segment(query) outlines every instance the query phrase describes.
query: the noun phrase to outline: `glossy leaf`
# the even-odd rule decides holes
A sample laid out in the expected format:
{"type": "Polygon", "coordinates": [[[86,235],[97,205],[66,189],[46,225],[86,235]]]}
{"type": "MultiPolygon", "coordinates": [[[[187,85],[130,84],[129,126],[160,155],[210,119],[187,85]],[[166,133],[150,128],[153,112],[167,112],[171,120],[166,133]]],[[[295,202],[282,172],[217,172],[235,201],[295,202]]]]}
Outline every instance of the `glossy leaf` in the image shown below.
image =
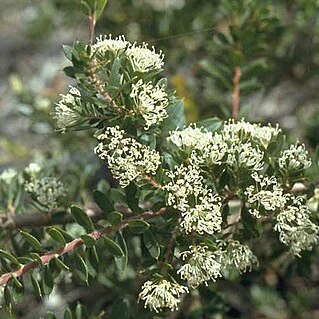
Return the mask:
{"type": "Polygon", "coordinates": [[[151,231],[150,230],[146,232],[145,232],[143,236],[144,243],[150,254],[153,258],[158,259],[158,258],[160,254],[160,247],[155,237],[151,231]]]}
{"type": "Polygon", "coordinates": [[[91,232],[95,230],[93,223],[90,217],[80,208],[76,206],[71,206],[71,212],[78,224],[85,228],[86,231],[91,232]]]}
{"type": "Polygon", "coordinates": [[[129,222],[129,228],[133,233],[137,234],[141,234],[145,232],[149,229],[149,224],[143,220],[133,220],[129,222]]]}
{"type": "Polygon", "coordinates": [[[53,227],[48,227],[46,230],[46,231],[54,241],[55,241],[62,245],[65,245],[66,243],[65,239],[61,232],[57,228],[53,227]]]}
{"type": "Polygon", "coordinates": [[[120,246],[114,241],[108,237],[106,236],[104,236],[104,244],[106,247],[106,248],[110,253],[112,255],[116,257],[123,257],[124,255],[124,253],[120,246]]]}
{"type": "Polygon", "coordinates": [[[42,248],[41,244],[38,240],[38,239],[33,236],[29,233],[22,231],[20,231],[20,233],[23,237],[34,249],[38,250],[42,250],[42,248]]]}

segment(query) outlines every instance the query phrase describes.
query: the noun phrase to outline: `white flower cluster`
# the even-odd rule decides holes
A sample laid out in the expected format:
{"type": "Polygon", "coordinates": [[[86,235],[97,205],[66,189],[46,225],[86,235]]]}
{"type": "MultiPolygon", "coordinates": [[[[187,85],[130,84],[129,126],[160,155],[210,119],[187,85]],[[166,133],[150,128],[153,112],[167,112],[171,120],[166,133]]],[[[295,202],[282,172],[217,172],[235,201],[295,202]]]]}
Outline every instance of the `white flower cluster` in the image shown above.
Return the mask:
{"type": "Polygon", "coordinates": [[[308,156],[308,152],[305,148],[305,146],[306,145],[297,143],[296,145],[291,145],[289,149],[285,150],[282,152],[280,157],[278,160],[279,167],[283,170],[287,171],[294,170],[300,170],[309,168],[311,165],[311,161],[308,156]]]}
{"type": "Polygon", "coordinates": [[[262,213],[275,212],[276,223],[274,229],[279,232],[279,238],[281,242],[290,247],[291,252],[295,255],[299,255],[302,250],[309,250],[317,242],[318,238],[319,227],[311,221],[310,217],[311,213],[308,207],[303,204],[304,199],[301,197],[296,197],[289,193],[284,193],[283,189],[278,183],[275,177],[269,177],[256,174],[252,174],[252,176],[256,182],[256,185],[249,186],[245,192],[247,198],[247,202],[250,206],[248,211],[257,218],[261,217],[262,213]]]}
{"type": "Polygon", "coordinates": [[[204,131],[202,127],[197,127],[193,124],[181,130],[176,130],[171,132],[167,140],[174,144],[179,148],[186,150],[190,150],[197,149],[201,150],[206,148],[212,141],[213,133],[204,131]]]}
{"type": "Polygon", "coordinates": [[[259,218],[261,217],[261,212],[264,211],[269,212],[273,212],[279,209],[283,209],[286,204],[287,200],[287,195],[284,194],[284,190],[282,188],[278,183],[274,176],[270,177],[256,174],[258,173],[253,173],[252,176],[256,183],[256,185],[251,185],[246,189],[245,194],[247,197],[247,203],[250,205],[249,212],[256,217],[259,218]]]}
{"type": "Polygon", "coordinates": [[[66,195],[66,189],[63,183],[54,177],[44,177],[40,178],[33,178],[28,182],[25,183],[24,187],[26,191],[35,196],[36,200],[42,205],[49,209],[53,209],[58,207],[58,200],[62,197],[66,195]]]}
{"type": "Polygon", "coordinates": [[[319,229],[318,225],[314,224],[310,219],[311,212],[307,206],[303,204],[304,200],[303,198],[290,195],[290,199],[291,203],[279,213],[276,217],[277,224],[274,227],[274,229],[279,232],[279,237],[281,242],[286,245],[290,247],[290,251],[295,255],[299,256],[300,252],[303,250],[310,250],[313,245],[317,243],[319,238],[318,235],[319,229]]]}
{"type": "Polygon", "coordinates": [[[242,168],[245,168],[252,171],[258,171],[262,169],[264,165],[264,161],[263,160],[264,154],[258,147],[254,147],[250,142],[244,143],[231,143],[227,151],[227,157],[226,162],[231,169],[236,171],[242,168]]]}
{"type": "Polygon", "coordinates": [[[224,138],[221,134],[215,133],[212,138],[210,143],[206,147],[202,149],[202,157],[205,162],[209,165],[214,165],[214,164],[218,165],[222,164],[223,160],[223,159],[227,153],[228,149],[228,146],[224,138]]]}
{"type": "Polygon", "coordinates": [[[8,168],[1,172],[0,177],[0,181],[6,183],[8,185],[12,183],[12,182],[18,174],[19,173],[15,170],[11,168],[8,168]]]}
{"type": "Polygon", "coordinates": [[[262,145],[266,148],[274,137],[276,137],[281,131],[278,124],[274,127],[270,126],[270,124],[267,126],[262,126],[259,124],[254,124],[247,122],[245,122],[243,118],[241,121],[236,121],[232,119],[225,123],[223,129],[222,133],[227,140],[233,140],[231,141],[240,140],[247,140],[252,139],[256,141],[257,143],[262,145]]]}
{"type": "Polygon", "coordinates": [[[36,177],[40,172],[42,170],[41,166],[37,163],[30,163],[28,167],[25,168],[25,172],[32,177],[36,177]]]}
{"type": "Polygon", "coordinates": [[[164,279],[152,281],[150,280],[145,282],[139,295],[139,301],[141,300],[145,302],[144,307],[153,310],[157,313],[164,308],[168,308],[172,311],[177,310],[183,294],[189,292],[188,288],[177,283],[173,283],[164,279]]]}
{"type": "Polygon", "coordinates": [[[161,50],[159,53],[155,53],[155,49],[153,46],[150,50],[145,42],[140,46],[138,46],[134,43],[128,47],[125,53],[130,61],[134,70],[138,72],[145,73],[150,71],[162,69],[164,62],[164,55],[161,50]]]}
{"type": "Polygon", "coordinates": [[[177,272],[180,276],[182,280],[186,280],[190,288],[195,288],[204,282],[207,287],[207,282],[211,280],[215,282],[217,278],[222,276],[221,273],[221,263],[217,261],[216,255],[209,251],[207,246],[202,246],[198,245],[196,246],[189,246],[190,251],[185,251],[181,253],[182,260],[188,259],[186,264],[183,265],[177,272]]]}
{"type": "Polygon", "coordinates": [[[144,174],[150,174],[155,175],[157,169],[161,162],[159,153],[138,142],[132,138],[124,137],[125,132],[119,128],[119,125],[114,127],[108,127],[104,134],[100,134],[97,138],[100,142],[95,148],[95,153],[102,159],[106,159],[114,177],[119,180],[121,187],[127,187],[131,181],[138,179],[143,179],[144,174]]]}
{"type": "Polygon", "coordinates": [[[53,113],[53,117],[57,122],[57,126],[64,134],[66,128],[74,124],[78,120],[79,116],[76,110],[81,100],[81,93],[77,88],[70,86],[70,91],[66,94],[61,94],[61,99],[56,105],[55,109],[53,113]]]}
{"type": "Polygon", "coordinates": [[[129,44],[129,42],[125,40],[125,38],[123,35],[115,38],[116,39],[112,39],[112,35],[107,35],[100,35],[100,36],[96,38],[96,42],[92,47],[92,52],[101,51],[109,51],[118,52],[125,49],[129,44]]]}
{"type": "Polygon", "coordinates": [[[164,56],[162,52],[156,53],[153,46],[150,50],[145,42],[141,45],[133,44],[125,40],[125,36],[120,36],[112,39],[112,35],[102,35],[96,38],[96,43],[92,47],[92,52],[100,52],[111,51],[115,53],[122,51],[124,51],[132,66],[134,71],[144,73],[155,70],[161,70],[164,64],[164,56]]]}
{"type": "Polygon", "coordinates": [[[228,147],[222,135],[218,133],[207,132],[206,130],[201,127],[197,127],[193,124],[181,130],[176,130],[171,132],[167,139],[167,140],[175,145],[179,148],[191,154],[191,161],[195,164],[201,165],[205,163],[210,164],[221,164],[221,162],[226,153],[228,147]]]}
{"type": "MultiPolygon", "coordinates": [[[[252,171],[258,171],[262,169],[264,165],[264,154],[257,145],[253,145],[250,141],[239,139],[239,133],[236,129],[240,129],[241,126],[237,126],[235,124],[225,124],[224,128],[219,132],[207,132],[205,129],[191,125],[180,131],[178,130],[171,132],[167,140],[191,154],[192,163],[213,165],[214,164],[219,165],[223,163],[227,164],[231,170],[238,170],[242,168],[245,168],[252,171]],[[191,151],[196,151],[195,153],[191,151]]],[[[265,128],[241,121],[242,125],[246,124],[250,129],[250,125],[257,130],[262,131],[265,128]]],[[[265,127],[266,132],[271,131],[276,129],[270,127],[265,127]]],[[[261,135],[260,131],[257,135],[257,136],[261,135]]]]}
{"type": "Polygon", "coordinates": [[[185,166],[182,165],[174,169],[176,170],[166,173],[171,180],[172,181],[162,187],[168,193],[167,204],[172,206],[176,209],[180,210],[182,219],[180,226],[187,234],[194,231],[200,234],[207,233],[212,234],[221,230],[222,217],[221,216],[221,200],[219,196],[213,194],[212,190],[207,188],[200,173],[200,169],[194,165],[185,166]]]}
{"type": "Polygon", "coordinates": [[[236,240],[228,240],[230,241],[220,243],[220,251],[219,255],[220,257],[220,261],[223,270],[227,270],[227,268],[232,267],[236,268],[240,272],[244,272],[251,269],[254,264],[258,264],[258,260],[256,256],[252,252],[248,246],[243,244],[236,240]],[[226,245],[226,249],[222,247],[226,245]]]}
{"type": "Polygon", "coordinates": [[[137,83],[132,85],[132,91],[130,96],[134,101],[136,113],[141,115],[145,121],[145,125],[144,129],[147,130],[153,125],[162,122],[168,115],[166,109],[169,103],[167,94],[164,89],[157,85],[155,87],[151,82],[147,83],[143,83],[143,80],[139,80],[137,83]]]}

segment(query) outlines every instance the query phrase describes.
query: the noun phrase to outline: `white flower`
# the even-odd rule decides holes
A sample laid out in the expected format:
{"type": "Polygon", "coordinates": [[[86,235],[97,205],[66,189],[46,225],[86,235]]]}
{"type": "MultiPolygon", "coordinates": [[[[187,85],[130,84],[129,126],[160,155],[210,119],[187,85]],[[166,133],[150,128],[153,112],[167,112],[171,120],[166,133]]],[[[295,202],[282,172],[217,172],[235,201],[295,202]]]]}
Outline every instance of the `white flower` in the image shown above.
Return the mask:
{"type": "Polygon", "coordinates": [[[145,282],[141,289],[142,290],[139,295],[139,301],[141,300],[145,302],[144,307],[153,310],[157,313],[164,308],[169,308],[171,311],[178,310],[178,306],[181,301],[182,295],[189,292],[188,288],[179,284],[170,282],[166,280],[162,279],[163,280],[152,281],[150,280],[145,282]]]}
{"type": "Polygon", "coordinates": [[[187,127],[182,130],[177,130],[170,132],[170,134],[167,138],[167,140],[173,143],[179,148],[190,150],[195,149],[203,150],[212,140],[212,132],[206,132],[204,129],[193,124],[187,127]]]}
{"type": "Polygon", "coordinates": [[[36,163],[30,163],[28,167],[25,168],[25,172],[31,176],[34,177],[38,174],[41,170],[42,169],[40,165],[36,163]]]}
{"type": "Polygon", "coordinates": [[[146,123],[144,129],[147,130],[154,124],[158,124],[164,120],[168,115],[166,109],[168,105],[168,98],[166,92],[159,85],[153,86],[151,82],[146,84],[140,79],[137,83],[132,85],[132,91],[130,95],[133,99],[135,104],[137,113],[141,115],[144,119],[146,123]]]}
{"type": "Polygon", "coordinates": [[[213,195],[212,190],[208,189],[204,183],[203,178],[200,174],[200,170],[198,167],[191,165],[187,166],[181,165],[172,172],[168,172],[167,175],[171,178],[171,182],[163,186],[162,189],[167,192],[167,204],[172,206],[176,209],[180,210],[182,219],[180,226],[187,233],[194,231],[200,234],[206,233],[211,234],[220,231],[222,222],[221,211],[221,198],[217,195],[213,195]]]}
{"type": "Polygon", "coordinates": [[[208,165],[215,164],[221,164],[224,157],[228,150],[228,146],[224,139],[224,138],[221,134],[215,133],[212,137],[211,141],[207,146],[203,148],[202,152],[202,156],[205,160],[208,165]]]}
{"type": "Polygon", "coordinates": [[[131,63],[134,70],[143,73],[155,70],[158,70],[162,68],[164,64],[163,59],[164,61],[164,56],[162,52],[156,53],[154,47],[150,50],[145,42],[140,46],[136,46],[136,42],[126,50],[126,54],[131,63]]]}
{"type": "Polygon", "coordinates": [[[262,169],[264,165],[263,156],[264,158],[264,153],[257,147],[252,146],[251,142],[242,143],[238,143],[234,142],[229,147],[227,151],[227,157],[226,162],[229,167],[234,170],[238,170],[241,168],[245,168],[254,171],[258,171],[262,169]]]}
{"type": "Polygon", "coordinates": [[[112,39],[112,35],[111,34],[109,35],[100,35],[100,36],[96,38],[96,42],[92,47],[92,52],[94,52],[97,50],[104,52],[110,50],[108,51],[112,51],[116,53],[120,51],[125,49],[128,45],[130,43],[126,41],[124,36],[123,35],[115,38],[116,39],[112,39]]]}
{"type": "Polygon", "coordinates": [[[277,124],[274,128],[269,124],[266,126],[261,126],[260,124],[256,124],[247,122],[245,122],[243,118],[241,121],[236,121],[232,119],[225,123],[222,132],[226,139],[230,141],[239,140],[246,140],[253,139],[264,147],[267,148],[272,139],[276,137],[282,131],[277,124]]]}
{"type": "Polygon", "coordinates": [[[190,251],[185,251],[181,253],[182,260],[188,259],[186,264],[185,264],[176,272],[180,275],[181,279],[186,280],[188,284],[191,288],[197,288],[200,284],[205,283],[206,287],[208,285],[207,283],[209,280],[216,281],[216,278],[221,277],[221,264],[216,260],[216,256],[211,252],[209,251],[207,246],[189,246],[190,251]]]}
{"type": "Polygon", "coordinates": [[[55,109],[53,113],[53,117],[57,122],[57,127],[64,133],[66,130],[66,128],[76,123],[79,118],[79,115],[77,111],[79,107],[81,100],[81,94],[77,88],[70,86],[69,92],[66,94],[61,94],[61,99],[56,105],[55,109]]]}
{"type": "Polygon", "coordinates": [[[246,189],[245,194],[247,197],[247,201],[250,205],[249,212],[256,217],[259,218],[261,217],[261,210],[270,211],[274,211],[282,208],[286,205],[287,197],[284,193],[283,189],[279,186],[277,181],[274,176],[270,177],[259,175],[256,172],[251,175],[256,182],[256,186],[252,185],[246,189]]]}
{"type": "Polygon", "coordinates": [[[104,134],[99,135],[97,138],[100,142],[96,147],[94,151],[102,159],[106,159],[109,167],[112,172],[114,177],[119,180],[121,187],[124,187],[128,186],[130,182],[136,179],[143,179],[144,174],[150,174],[155,175],[157,169],[160,164],[160,156],[158,152],[138,142],[132,138],[124,138],[124,130],[120,130],[118,126],[107,128],[104,134]]]}
{"type": "Polygon", "coordinates": [[[58,200],[62,197],[66,195],[66,190],[64,184],[60,181],[53,177],[43,177],[39,179],[31,178],[31,180],[25,184],[25,190],[35,196],[36,200],[41,204],[49,209],[53,209],[58,207],[58,200]]]}
{"type": "Polygon", "coordinates": [[[222,218],[221,213],[221,198],[217,195],[213,195],[210,190],[203,189],[203,193],[201,195],[198,199],[199,204],[187,209],[181,213],[182,218],[180,226],[184,230],[186,234],[191,233],[193,230],[199,234],[205,234],[203,233],[212,234],[221,231],[222,218]]]}
{"type": "Polygon", "coordinates": [[[191,195],[197,197],[202,193],[203,189],[203,178],[200,174],[200,171],[198,167],[192,165],[186,166],[182,165],[175,168],[175,170],[166,174],[172,181],[163,186],[163,190],[167,191],[168,195],[167,203],[177,209],[184,211],[190,207],[188,201],[188,197],[191,195]]]}
{"type": "Polygon", "coordinates": [[[226,243],[224,242],[220,244],[220,250],[221,250],[219,254],[220,258],[220,262],[222,266],[223,270],[227,270],[228,267],[235,267],[239,272],[243,272],[247,271],[247,269],[251,270],[251,269],[254,264],[258,264],[257,258],[252,252],[248,246],[243,244],[236,240],[230,240],[226,243]],[[222,249],[224,245],[226,245],[226,249],[222,249]]]}
{"type": "Polygon", "coordinates": [[[278,163],[280,168],[286,171],[293,170],[297,170],[306,169],[310,167],[311,165],[311,161],[308,156],[308,152],[305,148],[305,145],[303,144],[296,143],[296,145],[291,145],[289,149],[282,152],[280,158],[278,159],[278,163]]]}
{"type": "Polygon", "coordinates": [[[11,168],[9,168],[4,170],[3,170],[0,175],[0,181],[2,181],[9,185],[15,178],[18,174],[19,173],[15,170],[11,168]]]}
{"type": "Polygon", "coordinates": [[[307,206],[303,204],[304,200],[303,198],[290,195],[290,202],[276,217],[277,224],[274,227],[274,229],[279,232],[279,238],[282,243],[290,247],[290,251],[295,255],[299,256],[299,253],[303,250],[310,250],[314,244],[318,242],[319,236],[318,238],[319,227],[311,221],[310,217],[311,213],[307,206]]]}

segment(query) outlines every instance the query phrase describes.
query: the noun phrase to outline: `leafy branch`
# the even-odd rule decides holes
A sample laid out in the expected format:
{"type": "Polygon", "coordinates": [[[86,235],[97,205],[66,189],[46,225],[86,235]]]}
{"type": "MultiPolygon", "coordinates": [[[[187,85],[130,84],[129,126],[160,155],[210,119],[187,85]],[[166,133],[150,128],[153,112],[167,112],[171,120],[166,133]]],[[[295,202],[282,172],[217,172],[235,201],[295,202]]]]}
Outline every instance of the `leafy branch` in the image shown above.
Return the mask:
{"type": "MultiPolygon", "coordinates": [[[[48,263],[52,260],[67,253],[86,243],[82,238],[76,238],[70,242],[65,245],[60,247],[56,250],[52,252],[47,253],[41,256],[40,259],[35,260],[27,264],[23,265],[18,269],[14,271],[1,275],[0,280],[0,286],[6,284],[10,279],[14,277],[16,278],[22,276],[31,270],[39,266],[44,265],[48,263]]],[[[148,211],[136,216],[133,216],[124,220],[117,226],[108,226],[102,229],[94,231],[86,235],[97,241],[106,235],[108,235],[128,227],[130,222],[142,220],[147,220],[164,215],[166,212],[166,208],[162,208],[156,212],[148,211]]]]}

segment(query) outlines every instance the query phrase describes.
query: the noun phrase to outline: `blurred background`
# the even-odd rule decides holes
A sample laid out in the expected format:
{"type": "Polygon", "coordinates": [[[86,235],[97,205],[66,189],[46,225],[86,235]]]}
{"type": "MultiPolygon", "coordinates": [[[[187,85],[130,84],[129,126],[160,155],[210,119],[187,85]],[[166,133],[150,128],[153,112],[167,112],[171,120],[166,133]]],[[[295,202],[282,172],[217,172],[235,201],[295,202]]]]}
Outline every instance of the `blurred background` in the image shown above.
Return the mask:
{"type": "MultiPolygon", "coordinates": [[[[241,69],[240,94],[240,116],[252,121],[279,123],[292,139],[298,138],[314,153],[319,141],[319,0],[313,0],[137,0],[110,0],[97,26],[96,35],[103,34],[124,35],[130,41],[147,42],[164,52],[166,64],[165,74],[169,79],[169,84],[184,100],[188,123],[215,116],[225,119],[230,116],[232,107],[233,78],[236,67],[241,69]]],[[[72,45],[75,39],[88,41],[88,22],[81,11],[79,0],[0,0],[0,169],[10,166],[22,167],[36,158],[58,161],[62,171],[68,169],[70,184],[89,162],[94,166],[94,154],[88,156],[88,148],[93,149],[94,143],[87,132],[73,133],[63,135],[55,132],[55,124],[50,115],[60,94],[66,92],[70,81],[62,72],[67,63],[62,50],[62,44],[72,45]]],[[[306,319],[319,318],[319,251],[305,254],[293,262],[284,255],[282,247],[273,250],[275,238],[264,243],[259,258],[262,264],[258,270],[199,292],[203,307],[189,309],[189,318],[269,318],[278,319],[299,318],[306,319]]],[[[75,300],[79,299],[91,309],[100,308],[91,297],[77,289],[75,300]]],[[[25,305],[20,318],[34,318],[38,317],[25,305]]],[[[310,179],[315,183],[319,180],[316,168],[309,172],[310,179]]],[[[63,302],[51,299],[51,304],[47,302],[46,307],[56,307],[63,302]]],[[[86,169],[83,180],[95,170],[86,169]]],[[[99,285],[109,286],[102,280],[99,285]]]]}

